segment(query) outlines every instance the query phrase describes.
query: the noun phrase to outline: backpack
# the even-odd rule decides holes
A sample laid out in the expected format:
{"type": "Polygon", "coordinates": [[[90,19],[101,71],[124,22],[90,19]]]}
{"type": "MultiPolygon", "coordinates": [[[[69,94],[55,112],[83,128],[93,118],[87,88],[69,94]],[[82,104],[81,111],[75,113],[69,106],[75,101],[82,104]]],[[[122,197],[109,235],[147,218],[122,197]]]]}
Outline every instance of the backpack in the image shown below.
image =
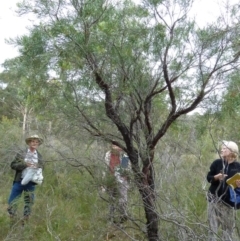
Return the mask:
{"type": "Polygon", "coordinates": [[[236,205],[238,205],[240,202],[240,188],[236,188],[234,189],[231,187],[229,187],[230,197],[230,201],[236,205]]]}
{"type": "Polygon", "coordinates": [[[121,159],[121,163],[120,164],[121,168],[128,168],[129,166],[128,167],[129,163],[129,157],[127,156],[123,156],[121,159]]]}

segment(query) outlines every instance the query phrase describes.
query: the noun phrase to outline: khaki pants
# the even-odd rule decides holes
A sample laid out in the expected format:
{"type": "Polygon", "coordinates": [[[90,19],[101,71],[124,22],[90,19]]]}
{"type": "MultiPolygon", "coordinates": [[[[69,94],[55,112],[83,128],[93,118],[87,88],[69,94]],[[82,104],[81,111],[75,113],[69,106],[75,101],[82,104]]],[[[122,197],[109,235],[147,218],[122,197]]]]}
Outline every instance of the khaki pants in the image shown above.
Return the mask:
{"type": "Polygon", "coordinates": [[[107,191],[109,195],[109,220],[113,221],[114,220],[118,219],[120,222],[126,219],[127,217],[127,207],[128,193],[129,185],[127,180],[123,180],[120,182],[116,182],[116,186],[114,187],[108,188],[107,191]]]}
{"type": "Polygon", "coordinates": [[[231,207],[224,204],[220,201],[216,202],[208,202],[208,218],[210,230],[209,231],[208,237],[208,241],[215,241],[219,240],[226,241],[235,241],[237,240],[233,240],[233,232],[235,225],[235,212],[234,208],[231,207]],[[223,231],[218,234],[218,232],[219,230],[223,231]]]}

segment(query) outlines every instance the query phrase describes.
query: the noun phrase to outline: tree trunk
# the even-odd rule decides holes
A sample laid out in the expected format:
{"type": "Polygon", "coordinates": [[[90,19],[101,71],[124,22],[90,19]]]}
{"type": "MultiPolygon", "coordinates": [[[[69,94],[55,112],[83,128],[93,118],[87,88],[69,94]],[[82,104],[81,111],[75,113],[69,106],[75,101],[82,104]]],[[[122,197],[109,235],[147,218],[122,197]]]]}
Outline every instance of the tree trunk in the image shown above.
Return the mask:
{"type": "Polygon", "coordinates": [[[135,174],[136,180],[142,199],[144,207],[145,212],[146,222],[147,236],[149,241],[160,241],[158,230],[159,219],[158,216],[155,203],[156,202],[155,195],[155,188],[154,181],[153,168],[151,164],[149,164],[153,158],[154,153],[152,153],[151,158],[147,158],[145,163],[149,163],[140,171],[138,168],[138,159],[137,155],[131,155],[130,160],[131,158],[133,171],[135,174]]]}
{"type": "Polygon", "coordinates": [[[158,228],[158,216],[156,211],[155,200],[154,194],[152,189],[151,189],[150,186],[146,187],[142,190],[140,190],[141,193],[144,206],[145,213],[146,219],[147,220],[146,224],[148,239],[150,241],[159,241],[158,228]]]}
{"type": "Polygon", "coordinates": [[[23,107],[23,113],[22,111],[23,117],[23,123],[22,130],[23,138],[25,136],[27,127],[27,119],[28,111],[26,106],[23,107]]]}

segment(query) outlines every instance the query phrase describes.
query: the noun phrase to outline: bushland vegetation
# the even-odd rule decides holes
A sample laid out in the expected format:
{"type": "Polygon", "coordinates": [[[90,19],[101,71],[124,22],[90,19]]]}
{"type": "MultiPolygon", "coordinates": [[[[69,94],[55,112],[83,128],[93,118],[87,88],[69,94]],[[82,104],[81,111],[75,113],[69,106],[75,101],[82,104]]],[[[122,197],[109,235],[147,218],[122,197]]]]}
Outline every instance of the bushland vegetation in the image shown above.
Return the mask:
{"type": "Polygon", "coordinates": [[[238,126],[239,114],[239,19],[238,5],[232,5],[228,2],[217,19],[203,27],[199,26],[190,12],[193,1],[151,1],[142,1],[138,3],[130,1],[76,0],[53,1],[27,0],[18,4],[18,15],[27,14],[34,19],[34,24],[29,27],[29,34],[8,41],[18,47],[19,56],[5,61],[0,75],[1,85],[1,163],[2,185],[4,189],[1,199],[3,209],[1,215],[3,241],[30,235],[24,239],[51,240],[103,240],[107,239],[124,240],[147,240],[151,241],[168,240],[205,240],[208,229],[206,218],[206,195],[207,185],[205,177],[210,162],[217,157],[219,144],[223,139],[232,140],[239,144],[238,126]],[[25,137],[35,132],[44,138],[45,143],[41,148],[46,160],[46,166],[44,184],[38,188],[34,214],[28,228],[23,232],[9,232],[5,205],[11,183],[12,172],[8,169],[16,148],[23,146],[25,137]],[[120,146],[129,156],[132,167],[131,189],[129,199],[129,218],[124,227],[109,225],[107,218],[107,194],[101,190],[107,185],[111,185],[111,180],[106,180],[102,174],[104,167],[103,160],[110,143],[120,146]],[[193,110],[199,110],[200,114],[193,114],[193,110]]]}
{"type": "MultiPolygon", "coordinates": [[[[147,240],[145,224],[145,216],[142,201],[132,177],[129,195],[129,204],[128,208],[129,220],[121,227],[108,222],[108,196],[102,191],[102,187],[109,185],[108,181],[103,179],[102,174],[104,167],[103,159],[108,146],[100,141],[90,141],[91,137],[83,134],[76,137],[67,133],[67,137],[62,133],[51,136],[45,133],[41,133],[45,138],[45,143],[39,149],[44,155],[46,162],[44,173],[44,183],[37,187],[35,205],[28,225],[22,230],[20,220],[22,216],[22,202],[19,203],[18,216],[19,222],[10,230],[10,222],[7,212],[7,200],[11,187],[14,173],[9,166],[17,148],[24,147],[24,141],[20,138],[22,129],[18,127],[18,121],[4,118],[1,122],[1,135],[5,137],[1,145],[1,186],[2,193],[1,198],[0,221],[1,227],[0,236],[1,240],[80,240],[147,240]]],[[[206,240],[208,228],[206,213],[207,208],[206,195],[208,184],[205,178],[211,161],[217,158],[218,154],[212,142],[207,125],[210,119],[196,115],[187,117],[182,120],[163,138],[156,151],[155,183],[156,187],[156,209],[160,222],[159,231],[163,240],[206,240]]],[[[220,126],[217,121],[212,127],[220,126]]],[[[240,222],[238,213],[237,218],[237,226],[240,222]]],[[[232,139],[238,139],[237,133],[232,139]]],[[[227,131],[223,136],[228,136],[227,131]]]]}

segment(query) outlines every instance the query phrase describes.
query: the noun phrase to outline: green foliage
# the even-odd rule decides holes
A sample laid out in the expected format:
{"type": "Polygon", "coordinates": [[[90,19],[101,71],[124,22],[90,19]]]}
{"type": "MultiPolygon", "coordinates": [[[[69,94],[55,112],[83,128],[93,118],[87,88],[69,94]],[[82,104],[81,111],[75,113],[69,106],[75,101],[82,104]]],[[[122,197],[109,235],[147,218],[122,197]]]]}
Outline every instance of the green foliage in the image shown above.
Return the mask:
{"type": "Polygon", "coordinates": [[[240,96],[239,92],[240,84],[239,71],[237,71],[237,72],[231,75],[230,78],[230,82],[226,92],[223,100],[222,115],[223,117],[227,113],[228,117],[229,115],[233,118],[239,116],[240,112],[240,96]]]}
{"type": "MultiPolygon", "coordinates": [[[[215,157],[215,147],[221,139],[238,140],[238,111],[239,104],[237,92],[238,79],[237,75],[232,78],[222,106],[218,108],[218,96],[215,91],[228,68],[233,69],[238,66],[237,59],[232,55],[237,53],[238,41],[235,33],[239,30],[237,25],[230,28],[220,19],[217,23],[200,30],[187,16],[191,1],[149,1],[139,7],[130,1],[121,2],[117,5],[100,0],[90,1],[57,1],[37,0],[20,3],[20,13],[29,12],[36,14],[40,24],[31,28],[29,34],[11,41],[19,46],[20,57],[5,62],[1,79],[8,87],[1,90],[7,104],[0,114],[12,118],[20,114],[6,112],[6,108],[21,107],[28,114],[29,130],[34,129],[40,130],[48,138],[49,144],[44,151],[49,162],[45,172],[45,182],[37,191],[36,209],[25,238],[30,240],[30,235],[37,236],[37,240],[104,240],[108,231],[106,224],[107,202],[106,193],[100,194],[98,189],[101,185],[110,186],[115,184],[111,178],[102,179],[100,173],[105,147],[103,142],[118,141],[136,156],[135,163],[136,176],[142,174],[140,169],[144,164],[148,169],[153,160],[156,173],[156,211],[160,221],[160,232],[164,240],[183,240],[187,238],[194,240],[206,240],[206,218],[205,187],[204,182],[209,163],[215,157]],[[204,100],[209,112],[202,116],[182,116],[197,107],[204,100]],[[149,148],[155,155],[155,161],[149,157],[149,148]],[[159,149],[155,148],[160,139],[159,149]],[[230,112],[232,119],[228,120],[230,112]],[[10,102],[10,95],[14,96],[10,102]]],[[[131,228],[126,233],[132,237],[140,240],[145,238],[143,222],[153,223],[145,211],[150,207],[143,207],[134,185],[129,202],[129,211],[132,218],[128,223],[131,228]]],[[[13,120],[6,119],[2,121],[1,132],[9,137],[1,149],[13,150],[9,142],[14,141],[20,143],[19,139],[14,136],[20,133],[13,120]]],[[[2,211],[0,221],[7,231],[8,222],[2,211]]],[[[127,240],[123,232],[114,231],[117,236],[115,240],[127,240]]],[[[10,173],[3,173],[10,189],[10,173]]],[[[5,231],[1,237],[6,238],[9,232],[5,231]]],[[[155,209],[154,199],[150,209],[155,209]]],[[[3,194],[7,197],[7,191],[3,194]]]]}
{"type": "MultiPolygon", "coordinates": [[[[87,138],[82,135],[78,140],[68,131],[62,129],[57,138],[46,136],[45,145],[41,146],[40,151],[47,161],[44,171],[44,183],[36,188],[36,200],[30,220],[23,233],[18,222],[13,232],[9,232],[9,221],[6,211],[7,206],[6,202],[12,183],[14,172],[10,171],[9,165],[14,155],[14,143],[21,144],[19,137],[21,132],[15,121],[4,118],[1,123],[0,131],[6,141],[2,143],[0,150],[8,152],[8,159],[3,158],[1,164],[2,175],[1,182],[4,187],[0,202],[0,220],[1,226],[0,239],[14,239],[14,235],[25,240],[54,240],[58,239],[65,240],[104,240],[108,237],[115,235],[114,240],[130,240],[124,233],[137,240],[145,240],[144,227],[145,217],[140,196],[135,187],[134,179],[132,179],[131,187],[129,191],[128,208],[130,218],[124,227],[123,232],[113,225],[109,226],[107,222],[108,206],[108,197],[106,192],[101,192],[100,185],[110,185],[114,183],[111,178],[102,179],[101,175],[104,168],[103,160],[105,151],[103,143],[93,143],[87,147],[86,142],[87,138]],[[72,162],[70,157],[78,160],[72,162]],[[47,144],[51,141],[51,146],[47,144]]],[[[174,124],[157,149],[155,158],[157,210],[160,221],[159,231],[165,240],[183,240],[193,234],[205,240],[207,234],[206,211],[207,205],[205,197],[208,186],[205,179],[210,164],[215,158],[214,148],[208,130],[204,131],[206,124],[210,121],[208,116],[189,116],[174,124]]],[[[22,200],[19,206],[19,219],[22,214],[22,200]]],[[[213,127],[212,133],[215,138],[219,134],[213,127]]],[[[231,128],[224,134],[229,135],[231,128]]]]}
{"type": "MultiPolygon", "coordinates": [[[[5,172],[9,174],[9,163],[10,163],[12,159],[14,154],[13,150],[18,147],[21,142],[21,130],[19,127],[19,120],[13,119],[9,119],[6,117],[2,117],[1,121],[0,122],[0,136],[2,137],[2,141],[0,143],[0,157],[1,155],[0,162],[0,175],[3,176],[5,172]]],[[[0,181],[0,185],[5,185],[3,184],[6,180],[2,179],[0,181]]]]}

